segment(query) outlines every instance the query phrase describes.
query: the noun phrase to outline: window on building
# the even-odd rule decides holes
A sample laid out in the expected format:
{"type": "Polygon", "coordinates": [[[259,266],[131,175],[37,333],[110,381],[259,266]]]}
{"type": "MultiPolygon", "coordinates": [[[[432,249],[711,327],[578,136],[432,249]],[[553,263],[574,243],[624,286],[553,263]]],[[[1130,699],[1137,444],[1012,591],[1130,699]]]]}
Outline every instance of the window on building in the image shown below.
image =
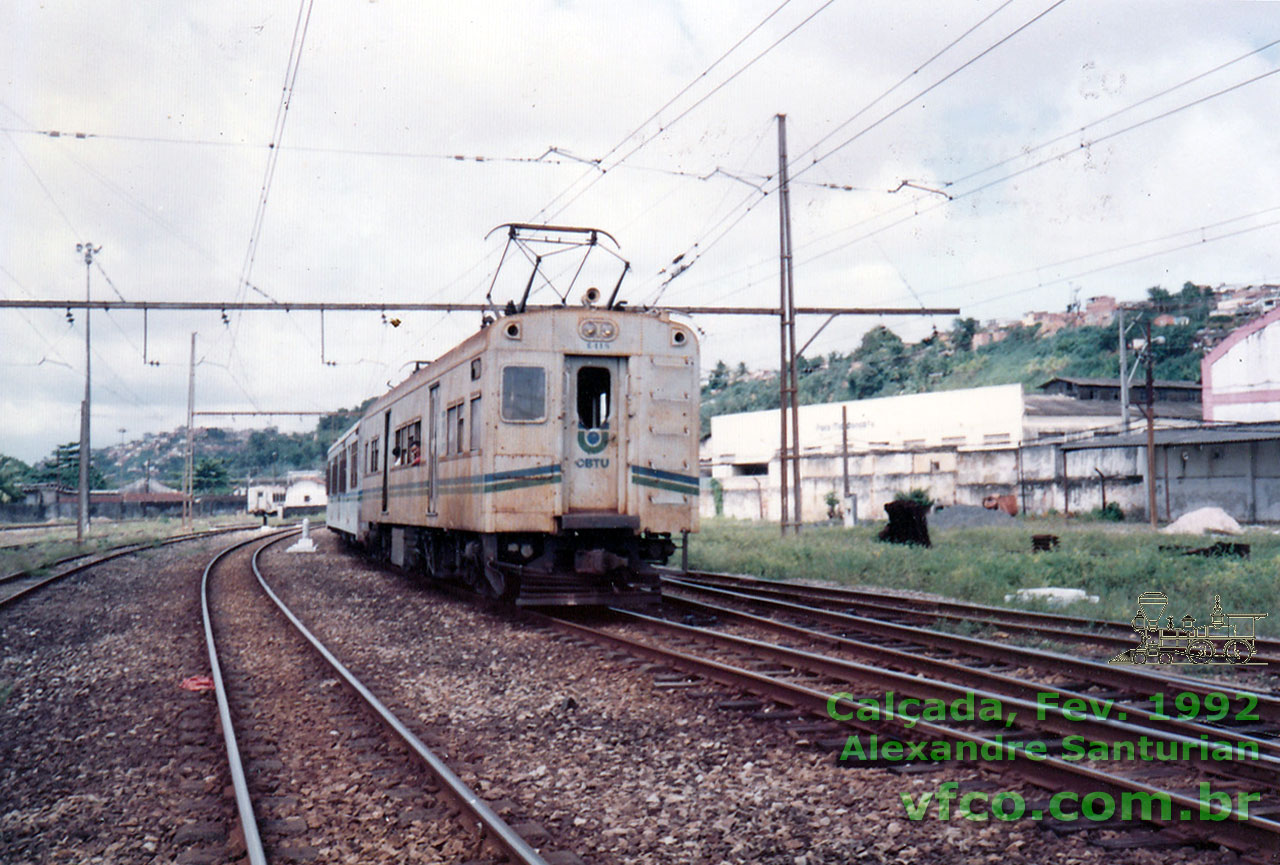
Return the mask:
{"type": "Polygon", "coordinates": [[[577,408],[580,428],[597,429],[606,426],[610,411],[611,389],[611,377],[608,368],[587,366],[579,369],[577,377],[577,408]]]}
{"type": "Polygon", "coordinates": [[[480,396],[476,396],[471,399],[470,404],[470,449],[473,453],[479,451],[481,447],[481,436],[482,418],[481,411],[482,405],[480,396]]]}
{"type": "Polygon", "coordinates": [[[544,367],[532,366],[508,366],[503,368],[502,385],[502,418],[506,421],[539,421],[545,419],[546,373],[544,367]]]}
{"type": "Polygon", "coordinates": [[[732,465],[732,471],[735,476],[756,476],[768,474],[768,463],[745,463],[732,465]]]}

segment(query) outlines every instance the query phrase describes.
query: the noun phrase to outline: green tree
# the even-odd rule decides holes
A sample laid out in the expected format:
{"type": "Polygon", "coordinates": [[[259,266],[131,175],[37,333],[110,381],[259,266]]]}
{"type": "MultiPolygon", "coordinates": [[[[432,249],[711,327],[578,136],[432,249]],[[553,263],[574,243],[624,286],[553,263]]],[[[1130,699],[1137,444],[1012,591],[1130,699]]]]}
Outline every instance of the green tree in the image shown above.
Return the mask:
{"type": "Polygon", "coordinates": [[[883,326],[877,326],[866,332],[853,356],[855,368],[849,376],[848,383],[851,394],[858,399],[875,396],[883,392],[896,393],[907,377],[904,368],[907,355],[905,344],[894,332],[883,326]]]}
{"type": "MultiPolygon", "coordinates": [[[[79,445],[74,442],[58,446],[53,453],[34,468],[31,480],[35,482],[54,483],[65,489],[77,489],[79,484],[79,445]]],[[[91,489],[105,489],[109,484],[96,464],[90,459],[89,485],[91,489]]]]}
{"type": "Polygon", "coordinates": [[[31,475],[31,467],[15,458],[0,454],[0,503],[6,503],[19,500],[23,497],[22,490],[23,484],[27,483],[31,475]]]}
{"type": "Polygon", "coordinates": [[[1173,297],[1171,293],[1159,286],[1153,286],[1147,290],[1148,297],[1148,301],[1154,309],[1157,314],[1162,313],[1169,312],[1175,305],[1173,297]]]}
{"type": "Polygon", "coordinates": [[[723,389],[729,384],[729,369],[726,363],[722,359],[715,364],[709,375],[707,386],[710,391],[718,391],[723,389]]]}
{"type": "Polygon", "coordinates": [[[951,334],[952,343],[956,349],[963,351],[971,351],[973,339],[979,327],[978,321],[971,317],[954,319],[951,334]]]}
{"type": "Polygon", "coordinates": [[[220,460],[209,458],[203,458],[194,466],[192,481],[193,492],[197,494],[216,494],[226,492],[230,487],[226,468],[220,460]]]}

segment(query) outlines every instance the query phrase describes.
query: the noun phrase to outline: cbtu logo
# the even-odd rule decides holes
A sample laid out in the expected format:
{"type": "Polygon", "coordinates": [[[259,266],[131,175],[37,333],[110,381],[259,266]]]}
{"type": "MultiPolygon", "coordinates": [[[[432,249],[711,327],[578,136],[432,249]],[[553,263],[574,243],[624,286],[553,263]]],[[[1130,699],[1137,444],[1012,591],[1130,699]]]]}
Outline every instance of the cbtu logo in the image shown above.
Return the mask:
{"type": "Polygon", "coordinates": [[[578,431],[577,441],[580,448],[588,454],[597,454],[601,452],[607,447],[609,440],[609,434],[607,429],[591,429],[578,431]]]}

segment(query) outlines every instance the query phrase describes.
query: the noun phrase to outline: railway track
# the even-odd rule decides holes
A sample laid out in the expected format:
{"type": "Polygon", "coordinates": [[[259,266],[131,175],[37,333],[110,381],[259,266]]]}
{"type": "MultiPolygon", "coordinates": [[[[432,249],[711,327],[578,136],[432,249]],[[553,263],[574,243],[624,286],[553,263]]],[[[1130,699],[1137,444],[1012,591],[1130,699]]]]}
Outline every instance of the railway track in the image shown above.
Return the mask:
{"type": "MultiPolygon", "coordinates": [[[[951,748],[989,749],[982,765],[1016,785],[1028,783],[1047,791],[1090,791],[1122,802],[1127,797],[1156,797],[1169,803],[1169,811],[1144,814],[1145,822],[1163,827],[1158,839],[1165,844],[1210,841],[1267,861],[1277,861],[1280,839],[1276,794],[1280,786],[1280,750],[1275,739],[1247,729],[1214,727],[1188,720],[1161,719],[1118,696],[1042,685],[1009,674],[1008,667],[986,671],[913,655],[907,642],[898,649],[866,644],[732,610],[699,603],[682,605],[678,615],[696,614],[701,626],[615,610],[616,621],[602,627],[554,618],[549,624],[561,631],[640,656],[686,674],[692,684],[704,679],[781,705],[809,720],[808,729],[876,736],[904,748],[919,742],[946,743],[951,748]],[[1258,758],[1225,765],[1196,757],[1125,765],[1122,772],[1109,762],[1070,759],[1063,749],[1068,735],[1108,744],[1144,738],[1170,748],[1198,745],[1202,735],[1258,750],[1258,758]],[[878,718],[859,715],[860,700],[890,700],[891,696],[952,704],[955,700],[992,701],[1001,715],[984,721],[928,720],[878,712],[878,718]],[[1238,809],[1220,821],[1191,821],[1200,811],[1202,784],[1261,795],[1246,816],[1238,809]],[[1090,700],[1110,711],[1077,714],[1058,710],[1070,699],[1090,700]],[[758,632],[752,636],[706,625],[713,617],[758,632]],[[840,644],[840,653],[795,647],[805,641],[812,646],[840,644]],[[1041,742],[1045,752],[1033,757],[1026,749],[1029,742],[1041,742]],[[1038,693],[1055,693],[1053,705],[1041,705],[1038,693]],[[771,631],[777,642],[760,637],[771,631]]],[[[992,788],[960,762],[960,792],[992,788]]],[[[1033,819],[1048,819],[1049,798],[1026,802],[1033,819]]],[[[1131,830],[1135,824],[1112,821],[1093,824],[1097,828],[1131,830]]],[[[726,705],[757,709],[759,701],[731,701],[726,705]]]]}
{"type": "Polygon", "coordinates": [[[199,531],[162,539],[122,544],[97,553],[77,553],[0,576],[0,607],[10,604],[44,586],[76,573],[87,570],[97,565],[149,549],[255,528],[252,524],[199,531]]]}
{"type": "Polygon", "coordinates": [[[323,645],[282,602],[266,583],[258,564],[258,554],[282,538],[272,538],[249,550],[250,541],[229,547],[208,564],[201,586],[205,633],[238,814],[250,863],[266,863],[269,853],[278,858],[383,858],[393,850],[398,858],[437,861],[474,860],[483,853],[491,860],[540,865],[549,863],[474,792],[323,645]]]}
{"type": "MultiPolygon", "coordinates": [[[[1011,609],[963,602],[892,595],[874,590],[840,586],[814,586],[770,580],[751,576],[691,570],[687,575],[668,570],[663,578],[731,589],[743,593],[792,601],[904,623],[930,624],[940,620],[955,623],[964,622],[1001,630],[1008,633],[1040,638],[1071,639],[1117,652],[1133,647],[1135,640],[1131,623],[1102,620],[1053,613],[1011,609]]],[[[1257,638],[1254,661],[1280,665],[1280,640],[1257,638]]]]}

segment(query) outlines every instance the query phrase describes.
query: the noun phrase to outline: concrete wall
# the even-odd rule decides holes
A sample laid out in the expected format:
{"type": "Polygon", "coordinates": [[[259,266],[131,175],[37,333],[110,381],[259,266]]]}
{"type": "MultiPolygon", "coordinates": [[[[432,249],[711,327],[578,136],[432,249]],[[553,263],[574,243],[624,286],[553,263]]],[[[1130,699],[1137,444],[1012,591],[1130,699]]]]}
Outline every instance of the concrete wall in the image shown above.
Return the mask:
{"type": "MultiPolygon", "coordinates": [[[[103,501],[90,500],[90,519],[99,518],[115,520],[182,517],[182,503],[180,498],[173,501],[121,501],[117,498],[103,501]]],[[[0,523],[34,523],[58,520],[76,520],[78,515],[77,502],[73,496],[59,501],[51,500],[41,504],[0,504],[0,523]]],[[[194,516],[201,517],[219,514],[243,513],[243,498],[239,496],[210,496],[196,499],[193,506],[194,516]]]]}
{"type": "MultiPolygon", "coordinates": [[[[886,520],[883,505],[900,492],[924,487],[939,504],[980,505],[989,495],[1015,495],[1021,512],[1044,514],[1051,510],[1078,514],[1102,507],[1104,501],[1117,503],[1130,520],[1147,520],[1146,455],[1144,446],[1063,451],[1058,444],[1040,444],[1014,448],[971,450],[924,449],[916,451],[860,453],[849,457],[850,490],[856,497],[856,513],[860,520],[886,520]]],[[[1219,506],[1241,522],[1280,522],[1280,440],[1156,447],[1156,516],[1165,523],[1198,506],[1219,506]]],[[[723,492],[723,514],[736,518],[775,521],[779,518],[779,480],[777,460],[770,461],[768,475],[744,476],[722,475],[715,478],[723,492]]],[[[827,493],[843,494],[842,460],[838,454],[814,454],[802,458],[802,516],[807,522],[827,519],[827,493]]],[[[714,497],[708,492],[702,498],[702,514],[714,515],[714,497]]]]}

